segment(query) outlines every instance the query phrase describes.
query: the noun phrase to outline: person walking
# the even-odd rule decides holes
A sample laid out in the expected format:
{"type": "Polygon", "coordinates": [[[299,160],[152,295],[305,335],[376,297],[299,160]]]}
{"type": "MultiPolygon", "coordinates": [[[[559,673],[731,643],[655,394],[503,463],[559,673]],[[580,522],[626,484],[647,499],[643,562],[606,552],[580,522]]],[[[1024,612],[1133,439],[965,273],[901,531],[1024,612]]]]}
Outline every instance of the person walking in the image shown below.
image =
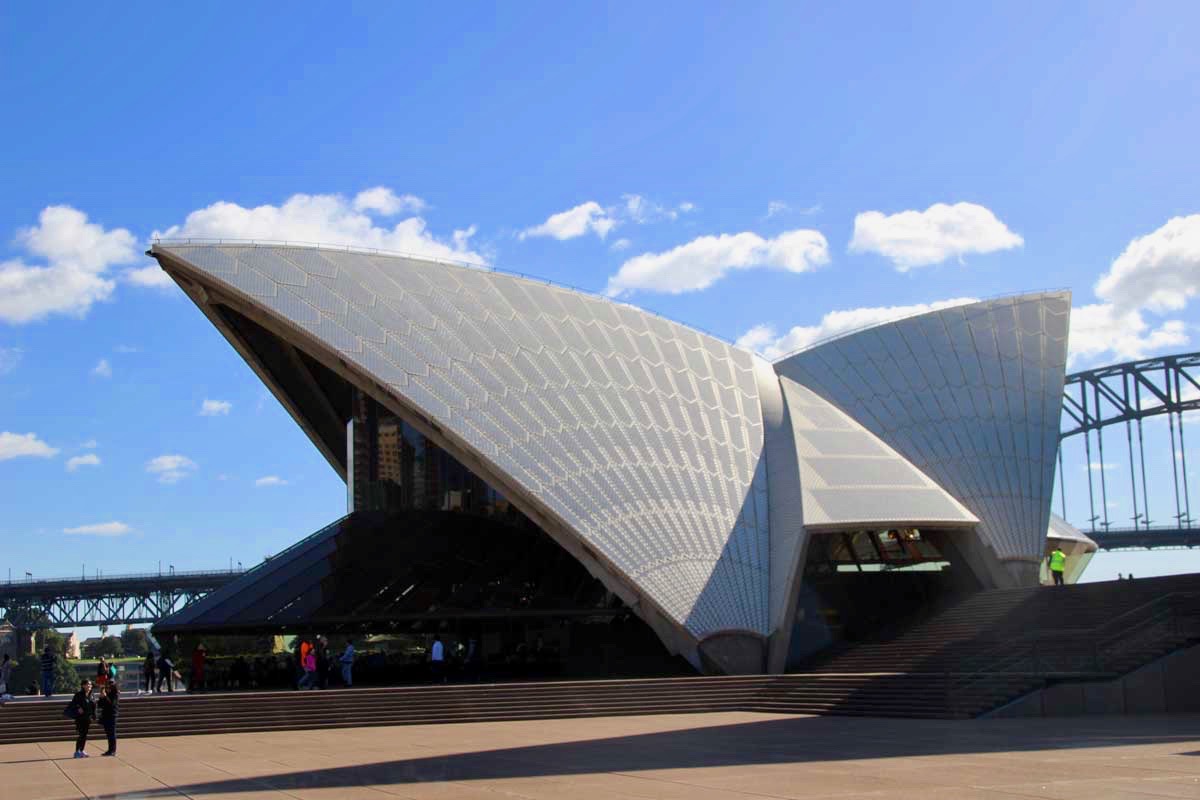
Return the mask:
{"type": "Polygon", "coordinates": [[[98,703],[99,719],[104,729],[108,744],[108,749],[101,755],[106,756],[116,756],[118,707],[119,703],[119,688],[115,681],[109,683],[101,694],[98,703]]]}
{"type": "Polygon", "coordinates": [[[48,698],[52,696],[55,684],[55,676],[56,658],[52,646],[46,645],[40,660],[41,671],[42,691],[43,695],[48,698]]]}
{"type": "Polygon", "coordinates": [[[206,680],[205,673],[207,658],[207,652],[204,643],[199,643],[193,652],[192,659],[191,678],[188,689],[190,691],[196,691],[206,688],[206,680]]]}
{"type": "Polygon", "coordinates": [[[161,694],[165,682],[168,694],[173,692],[173,678],[174,664],[164,651],[161,653],[157,663],[158,671],[158,676],[157,691],[161,694]]]}
{"type": "Polygon", "coordinates": [[[153,693],[155,689],[156,675],[156,661],[152,652],[147,652],[145,659],[142,665],[142,674],[144,689],[147,694],[153,693]]]}
{"type": "Polygon", "coordinates": [[[323,637],[319,637],[317,641],[316,651],[317,665],[317,688],[323,690],[327,689],[329,676],[332,664],[327,640],[323,637]]]}
{"type": "Polygon", "coordinates": [[[0,698],[12,695],[11,681],[12,663],[10,655],[6,652],[1,663],[0,661],[0,698]]]}
{"type": "Polygon", "coordinates": [[[304,656],[302,663],[303,675],[297,685],[298,690],[315,688],[315,684],[317,676],[317,661],[315,651],[310,647],[304,656]]]}
{"type": "Polygon", "coordinates": [[[435,636],[430,653],[430,661],[432,677],[435,683],[442,682],[446,682],[445,669],[445,651],[444,646],[439,636],[435,636]]]}
{"type": "Polygon", "coordinates": [[[348,640],[344,651],[339,660],[341,667],[341,672],[343,683],[347,688],[352,687],[353,683],[352,676],[353,665],[355,656],[355,649],[352,640],[348,640]]]}
{"type": "Polygon", "coordinates": [[[1066,560],[1066,555],[1057,545],[1048,558],[1050,571],[1053,578],[1053,582],[1055,586],[1065,586],[1064,575],[1066,560]]]}
{"type": "Polygon", "coordinates": [[[88,758],[85,748],[91,723],[96,717],[96,705],[92,698],[92,681],[83,678],[80,685],[80,689],[72,698],[68,707],[68,713],[73,718],[77,734],[74,758],[88,758]]]}

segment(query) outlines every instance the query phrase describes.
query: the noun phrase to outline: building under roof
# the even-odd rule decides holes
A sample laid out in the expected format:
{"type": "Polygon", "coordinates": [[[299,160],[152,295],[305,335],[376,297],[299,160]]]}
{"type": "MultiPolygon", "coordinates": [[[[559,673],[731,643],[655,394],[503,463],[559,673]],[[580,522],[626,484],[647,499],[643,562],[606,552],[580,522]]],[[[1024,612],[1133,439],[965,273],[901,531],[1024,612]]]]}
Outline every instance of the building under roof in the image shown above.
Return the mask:
{"type": "Polygon", "coordinates": [[[586,619],[627,611],[648,625],[668,650],[707,672],[781,671],[803,646],[805,592],[850,581],[925,580],[951,572],[958,589],[1036,584],[1047,541],[1070,306],[1067,292],[1037,293],[944,309],[846,335],[775,362],[637,308],[530,279],[468,266],[361,250],[272,244],[181,241],[156,243],[149,252],[248,362],[347,484],[347,516],[156,627],[157,632],[421,624],[435,620],[542,615],[586,619]]]}

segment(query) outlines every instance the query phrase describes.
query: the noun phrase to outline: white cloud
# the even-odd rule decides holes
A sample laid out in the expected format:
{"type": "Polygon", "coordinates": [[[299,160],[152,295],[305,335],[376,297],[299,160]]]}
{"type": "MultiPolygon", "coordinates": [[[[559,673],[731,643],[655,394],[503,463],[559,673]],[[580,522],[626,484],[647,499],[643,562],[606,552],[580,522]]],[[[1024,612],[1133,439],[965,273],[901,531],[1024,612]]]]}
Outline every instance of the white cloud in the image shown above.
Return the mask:
{"type": "Polygon", "coordinates": [[[1091,462],[1083,467],[1084,470],[1099,471],[1111,471],[1117,469],[1117,465],[1115,463],[1105,462],[1091,462]]]}
{"type": "Polygon", "coordinates": [[[770,218],[778,214],[780,214],[790,210],[790,206],[786,202],[780,201],[769,201],[766,216],[770,218]]]}
{"type": "Polygon", "coordinates": [[[673,208],[661,205],[650,200],[639,194],[624,194],[621,198],[623,202],[623,207],[616,210],[617,216],[636,224],[646,224],[665,220],[672,221],[677,219],[682,214],[691,213],[696,207],[692,202],[684,202],[673,208]]]}
{"type": "Polygon", "coordinates": [[[1069,341],[1069,362],[1074,363],[1106,356],[1120,361],[1140,359],[1157,350],[1187,344],[1189,340],[1186,324],[1179,320],[1167,320],[1154,327],[1145,321],[1142,313],[1136,310],[1119,311],[1113,304],[1103,303],[1072,308],[1069,341]]]}
{"type": "Polygon", "coordinates": [[[384,216],[390,216],[405,212],[419,213],[427,209],[427,205],[423,199],[412,194],[397,195],[391,188],[379,186],[361,192],[354,197],[353,206],[356,211],[374,212],[384,216]]]}
{"type": "Polygon", "coordinates": [[[418,216],[406,218],[389,227],[378,226],[368,213],[356,208],[353,202],[342,195],[317,195],[295,194],[279,206],[268,205],[246,208],[234,203],[222,201],[189,213],[183,223],[152,234],[156,238],[215,238],[276,240],[347,245],[396,251],[420,256],[485,264],[485,257],[470,249],[469,241],[474,232],[473,227],[455,231],[447,241],[429,233],[425,220],[418,216]]]}
{"type": "Polygon", "coordinates": [[[817,231],[801,229],[784,233],[771,240],[750,232],[704,236],[662,253],[646,253],[627,260],[609,280],[606,291],[609,296],[618,296],[638,289],[671,293],[680,293],[708,288],[732,269],[768,268],[797,272],[808,271],[829,262],[828,247],[825,237],[817,231]]]}
{"type": "Polygon", "coordinates": [[[151,264],[143,267],[125,270],[122,274],[122,278],[128,283],[142,288],[161,289],[172,289],[176,287],[175,283],[165,271],[157,264],[151,264]]]}
{"type": "Polygon", "coordinates": [[[93,439],[89,439],[79,446],[83,449],[95,449],[99,446],[97,440],[93,439]]]}
{"type": "Polygon", "coordinates": [[[877,211],[862,212],[856,216],[849,251],[877,253],[891,260],[899,271],[904,272],[916,267],[932,265],[973,253],[989,253],[1023,246],[1023,237],[1011,231],[988,208],[972,203],[960,202],[952,205],[937,202],[924,211],[908,210],[890,215],[877,211]]]}
{"type": "Polygon", "coordinates": [[[1181,310],[1200,289],[1200,213],[1188,216],[1173,218],[1152,233],[1132,240],[1095,286],[1096,295],[1122,309],[1146,309],[1157,312],[1181,310]]]}
{"type": "Polygon", "coordinates": [[[282,486],[287,484],[289,482],[276,475],[270,475],[256,479],[254,483],[256,487],[282,486]]]}
{"type": "Polygon", "coordinates": [[[63,533],[74,535],[115,536],[121,536],[132,532],[133,528],[125,523],[116,521],[102,523],[90,524],[76,527],[63,529],[63,533]]]}
{"type": "Polygon", "coordinates": [[[23,350],[15,347],[0,347],[0,376],[12,372],[19,364],[23,356],[23,350]]]}
{"type": "Polygon", "coordinates": [[[526,229],[519,234],[520,239],[535,237],[550,237],[560,240],[574,239],[592,231],[603,240],[618,222],[596,201],[588,201],[568,210],[551,215],[544,223],[526,229]]]}
{"type": "Polygon", "coordinates": [[[817,325],[807,326],[796,326],[779,336],[771,325],[755,326],[742,335],[736,342],[738,346],[758,352],[768,359],[773,360],[832,337],[870,326],[936,310],[976,302],[975,298],[954,298],[930,303],[899,306],[869,307],[835,311],[825,314],[817,325]]]}
{"type": "Polygon", "coordinates": [[[157,476],[160,483],[169,484],[174,484],[193,473],[197,468],[197,464],[185,456],[173,454],[159,456],[147,462],[146,471],[157,476]]]}
{"type": "Polygon", "coordinates": [[[28,323],[57,313],[83,317],[94,303],[109,299],[116,285],[106,274],[111,266],[134,261],[138,256],[137,241],[131,232],[120,228],[106,231],[102,226],[89,222],[86,214],[67,206],[49,206],[40,213],[38,225],[18,230],[17,241],[29,255],[43,261],[31,264],[21,258],[0,262],[0,320],[15,324],[28,323]]]}
{"type": "Polygon", "coordinates": [[[102,463],[100,457],[93,453],[88,453],[83,455],[71,457],[66,464],[66,470],[70,472],[76,472],[80,466],[98,466],[102,463]]]}
{"type": "Polygon", "coordinates": [[[0,461],[23,457],[32,457],[49,458],[59,454],[59,449],[51,447],[32,433],[18,434],[6,431],[0,431],[0,461]]]}
{"type": "Polygon", "coordinates": [[[106,359],[102,358],[91,371],[91,374],[98,377],[107,378],[111,378],[113,373],[110,362],[106,359]]]}
{"type": "Polygon", "coordinates": [[[631,240],[627,238],[621,238],[613,242],[610,246],[611,250],[619,252],[628,249],[632,244],[631,240]]]}
{"type": "Polygon", "coordinates": [[[202,404],[199,415],[204,416],[228,416],[232,408],[232,404],[227,401],[205,399],[202,404]]]}

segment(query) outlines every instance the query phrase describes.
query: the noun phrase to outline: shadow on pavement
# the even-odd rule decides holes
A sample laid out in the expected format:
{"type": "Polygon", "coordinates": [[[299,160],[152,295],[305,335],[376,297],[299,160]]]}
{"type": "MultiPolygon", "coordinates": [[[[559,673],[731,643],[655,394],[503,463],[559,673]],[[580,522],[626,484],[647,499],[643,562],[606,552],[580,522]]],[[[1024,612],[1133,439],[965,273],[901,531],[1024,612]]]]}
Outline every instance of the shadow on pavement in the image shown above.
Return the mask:
{"type": "MultiPolygon", "coordinates": [[[[563,776],[600,772],[620,772],[777,764],[955,754],[974,754],[1194,742],[1198,735],[1198,718],[1189,715],[1175,717],[1078,719],[1069,721],[1041,720],[1045,725],[1032,725],[1026,720],[966,721],[892,720],[807,717],[758,721],[599,739],[514,747],[322,769],[285,772],[272,775],[182,785],[156,792],[138,792],[138,797],[176,797],[264,790],[315,789],[374,785],[563,776]]],[[[586,732],[587,720],[580,720],[580,731],[586,732]]]]}

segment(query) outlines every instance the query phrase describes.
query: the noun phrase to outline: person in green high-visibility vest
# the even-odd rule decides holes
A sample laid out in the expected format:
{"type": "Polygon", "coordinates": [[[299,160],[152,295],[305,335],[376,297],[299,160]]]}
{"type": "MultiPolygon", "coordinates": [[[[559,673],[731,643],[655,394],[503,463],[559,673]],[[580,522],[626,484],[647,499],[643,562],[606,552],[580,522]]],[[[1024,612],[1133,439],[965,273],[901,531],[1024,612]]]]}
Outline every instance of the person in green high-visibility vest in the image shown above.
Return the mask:
{"type": "Polygon", "coordinates": [[[1064,585],[1064,575],[1066,560],[1066,554],[1057,545],[1048,557],[1049,567],[1055,585],[1058,586],[1064,585]]]}

